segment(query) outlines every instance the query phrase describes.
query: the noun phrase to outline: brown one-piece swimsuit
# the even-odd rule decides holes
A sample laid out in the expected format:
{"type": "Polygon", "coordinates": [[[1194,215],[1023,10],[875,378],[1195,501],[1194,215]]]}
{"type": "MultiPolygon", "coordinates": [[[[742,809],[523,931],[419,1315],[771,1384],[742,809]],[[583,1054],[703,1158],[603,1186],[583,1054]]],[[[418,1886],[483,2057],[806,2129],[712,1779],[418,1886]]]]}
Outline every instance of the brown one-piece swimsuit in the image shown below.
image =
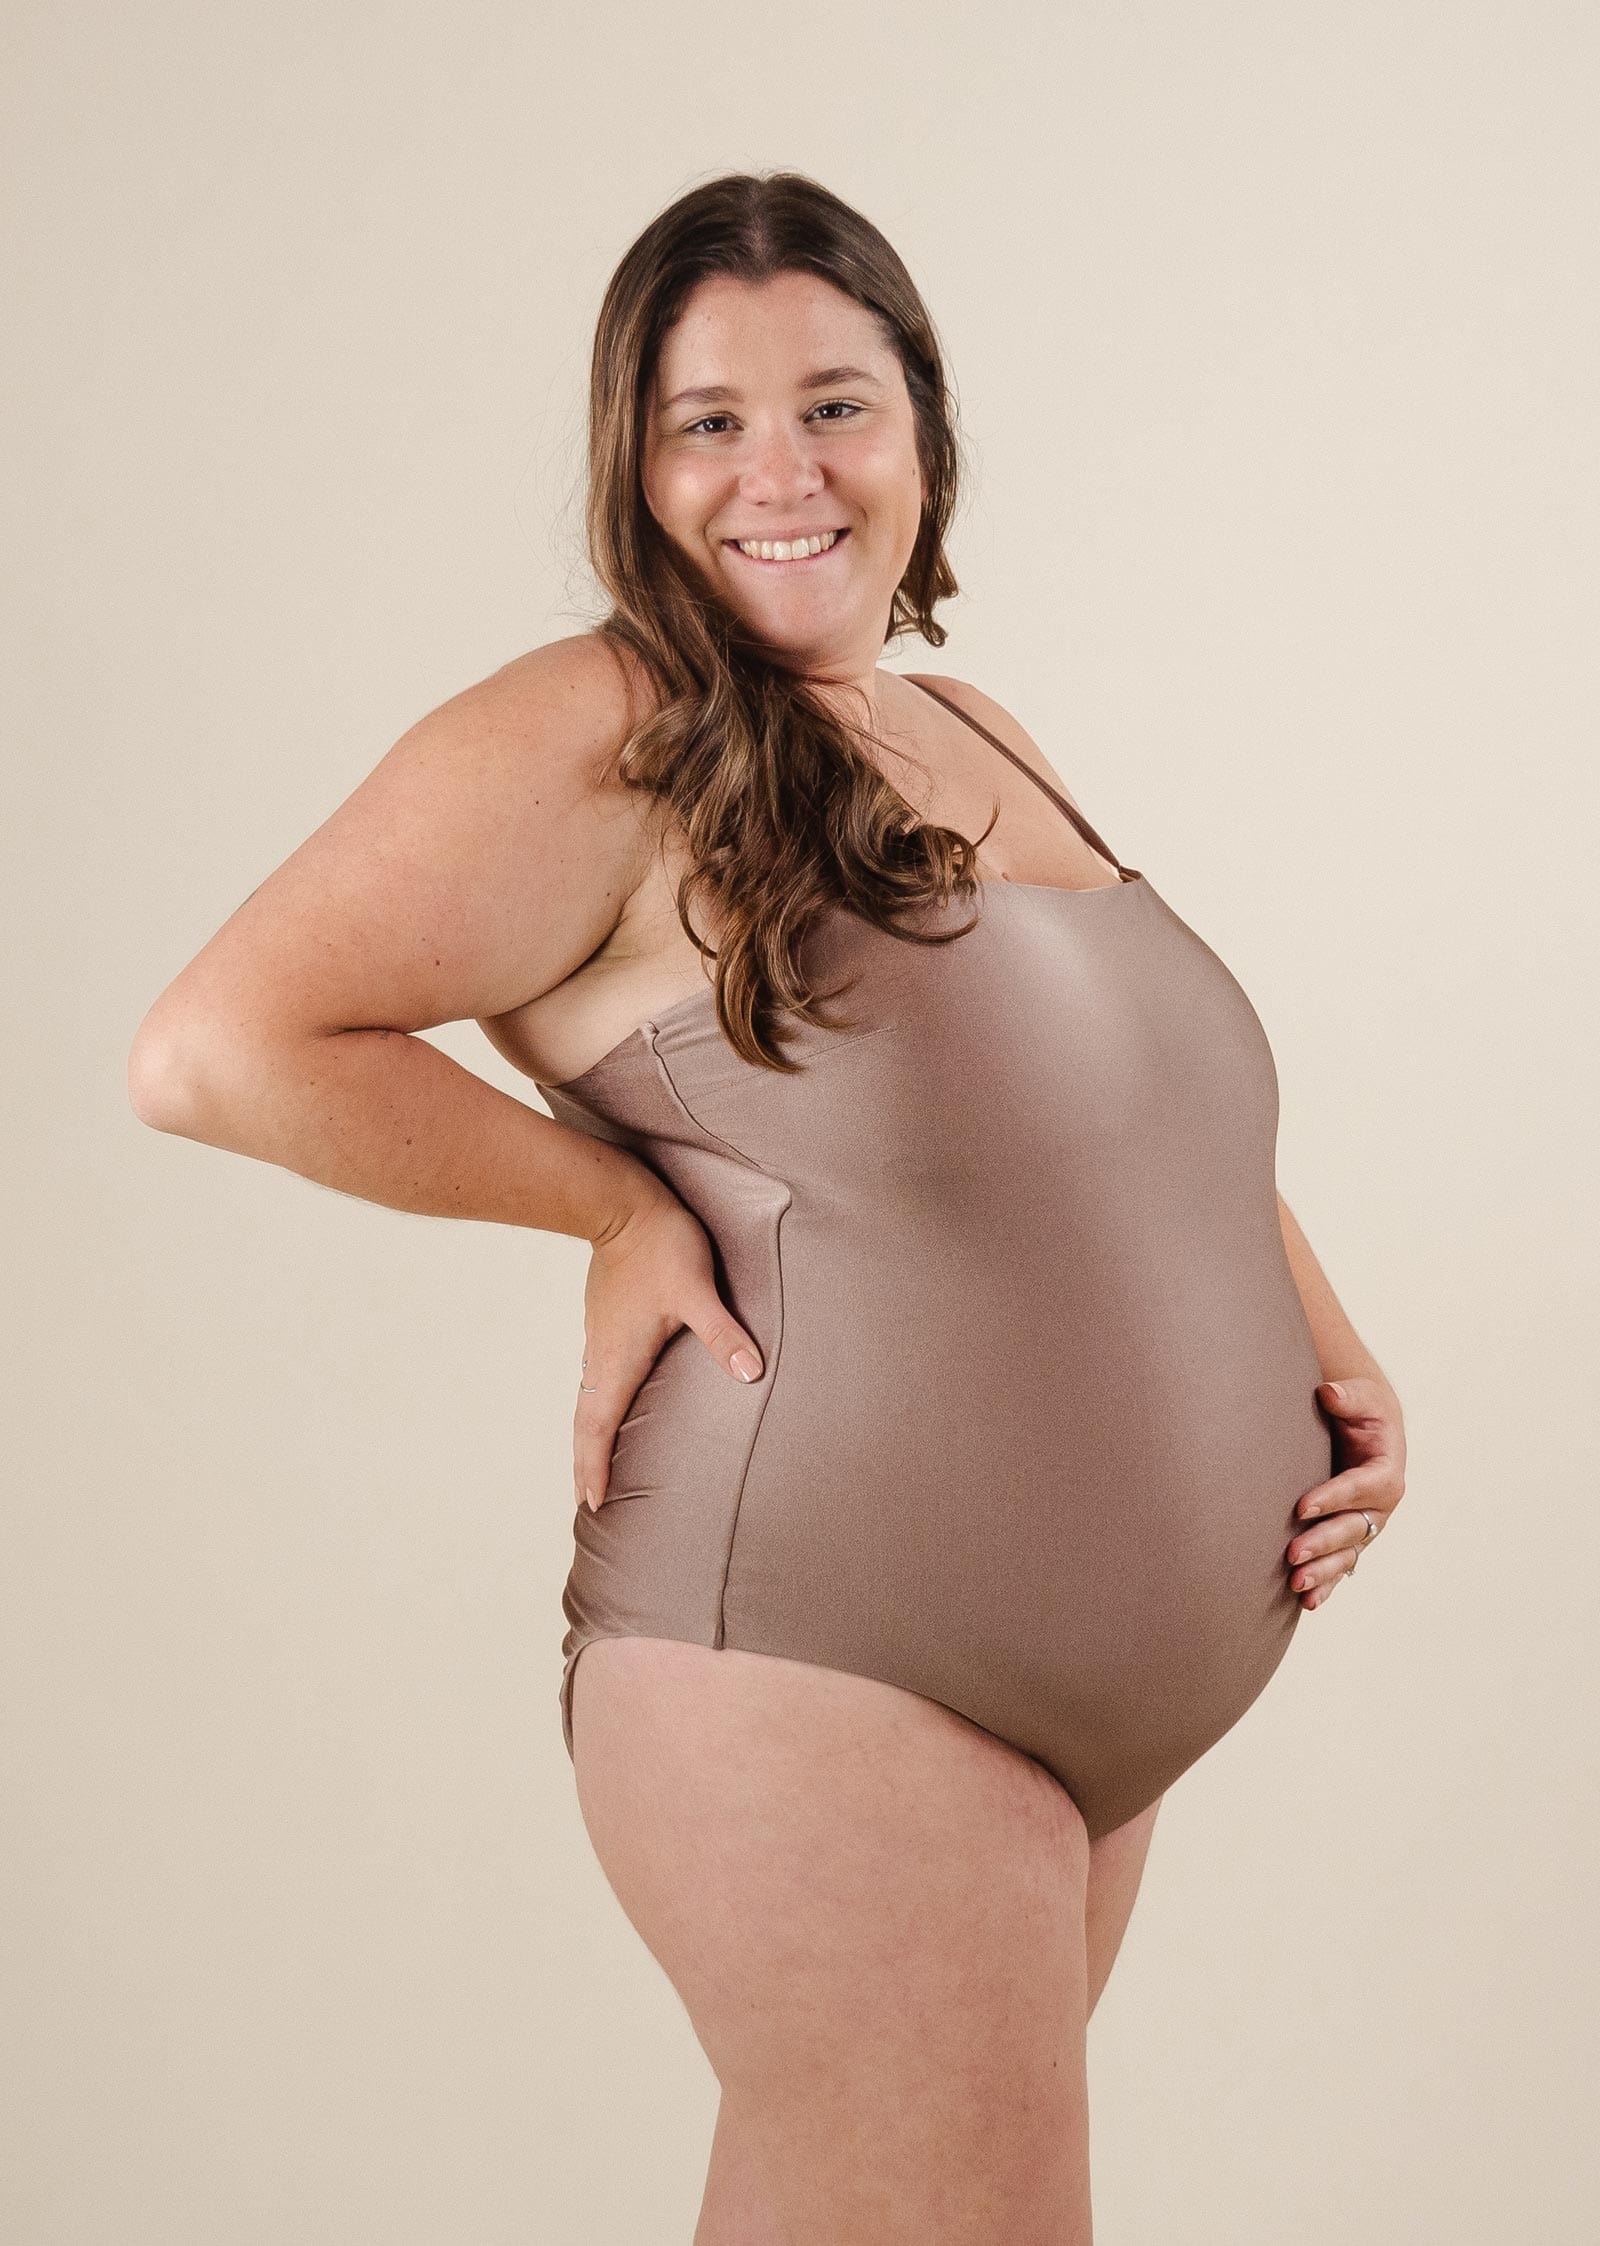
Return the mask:
{"type": "MultiPolygon", "coordinates": [[[[570,1755],[574,1670],[596,1638],[643,1635],[786,1657],[885,1681],[941,1703],[1044,1765],[1073,1797],[1095,1839],[1150,1805],[1248,1710],[1284,1656],[1301,1611],[1285,1557],[1299,1497],[1333,1471],[1314,1343],[1284,1248],[1276,1199],[1277,1075],[1263,1026],[1233,975],[1135,869],[1087,890],[989,881],[972,931],[945,945],[913,945],[835,908],[812,926],[804,964],[854,1026],[834,1031],[792,1022],[796,1076],[745,1062],[720,1032],[711,985],[660,1010],[578,1077],[538,1088],[556,1119],[628,1149],[656,1171],[708,1228],[722,1297],[763,1351],[763,1377],[740,1384],[682,1327],[657,1354],[616,1435],[607,1503],[577,1508],[559,1703],[570,1755]]],[[[1086,819],[980,725],[1110,863],[1118,863],[1086,819]]],[[[959,927],[974,906],[916,908],[959,927]]]]}

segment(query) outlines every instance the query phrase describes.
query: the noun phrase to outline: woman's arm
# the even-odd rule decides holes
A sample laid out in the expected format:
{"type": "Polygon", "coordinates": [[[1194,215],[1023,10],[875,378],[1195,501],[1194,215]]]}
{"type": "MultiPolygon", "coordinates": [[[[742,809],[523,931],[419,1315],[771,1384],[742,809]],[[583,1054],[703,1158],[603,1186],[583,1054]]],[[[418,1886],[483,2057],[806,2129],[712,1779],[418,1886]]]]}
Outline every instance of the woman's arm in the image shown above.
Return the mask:
{"type": "Polygon", "coordinates": [[[457,696],[416,724],[332,816],[253,892],[152,1006],[131,1048],[128,1083],[133,1109],[150,1126],[278,1165],[312,1181],[398,1210],[527,1226],[609,1243],[637,1209],[666,1197],[659,1179],[627,1152],[555,1122],[485,1081],[412,1032],[495,1015],[552,989],[604,943],[639,875],[639,822],[622,813],[604,774],[627,717],[610,658],[575,638],[543,647],[457,696]]]}
{"type": "Polygon", "coordinates": [[[1333,1426],[1333,1476],[1303,1495],[1295,1508],[1297,1521],[1316,1524],[1297,1533],[1287,1548],[1291,1587],[1309,1609],[1320,1606],[1345,1574],[1352,1572],[1366,1543],[1387,1524],[1405,1492],[1406,1438],[1401,1404],[1391,1383],[1352,1326],[1291,1211],[1278,1194],[1279,1219],[1286,1252],[1309,1323],[1323,1377],[1317,1398],[1333,1426]]]}
{"type": "Polygon", "coordinates": [[[585,1289],[584,1365],[573,1428],[574,1499],[598,1507],[607,1495],[614,1436],[666,1340],[689,1326],[728,1375],[747,1383],[763,1377],[762,1350],[721,1299],[708,1232],[652,1168],[620,1147],[552,1120],[486,1083],[414,1033],[450,1022],[493,1018],[558,986],[606,943],[650,861],[646,830],[612,766],[630,718],[621,670],[589,634],[538,649],[423,718],[314,834],[248,898],[148,1012],[129,1057],[129,1092],[136,1114],[154,1127],[273,1163],[334,1189],[404,1211],[519,1225],[587,1238],[594,1248],[585,1289]]]}
{"type": "Polygon", "coordinates": [[[1339,1381],[1361,1375],[1375,1381],[1393,1396],[1392,1385],[1350,1322],[1291,1210],[1280,1193],[1277,1198],[1281,1231],[1289,1262],[1312,1332],[1324,1380],[1339,1381]]]}

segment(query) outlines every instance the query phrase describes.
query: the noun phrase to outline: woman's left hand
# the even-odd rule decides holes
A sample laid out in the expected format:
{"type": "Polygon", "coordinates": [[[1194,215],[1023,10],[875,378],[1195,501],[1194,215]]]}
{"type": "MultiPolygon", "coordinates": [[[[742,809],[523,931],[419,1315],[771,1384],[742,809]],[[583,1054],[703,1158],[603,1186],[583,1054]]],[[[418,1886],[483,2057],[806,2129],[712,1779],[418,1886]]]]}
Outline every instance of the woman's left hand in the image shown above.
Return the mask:
{"type": "Polygon", "coordinates": [[[1387,1523],[1405,1492],[1406,1438],[1398,1399],[1387,1383],[1367,1375],[1352,1375],[1337,1383],[1322,1382],[1316,1390],[1317,1400],[1332,1424],[1336,1474],[1304,1495],[1296,1507],[1298,1518],[1317,1524],[1294,1538],[1287,1550],[1292,1586],[1308,1611],[1324,1602],[1338,1582],[1353,1570],[1360,1554],[1387,1523]],[[1368,1513],[1376,1527],[1369,1532],[1368,1513]]]}

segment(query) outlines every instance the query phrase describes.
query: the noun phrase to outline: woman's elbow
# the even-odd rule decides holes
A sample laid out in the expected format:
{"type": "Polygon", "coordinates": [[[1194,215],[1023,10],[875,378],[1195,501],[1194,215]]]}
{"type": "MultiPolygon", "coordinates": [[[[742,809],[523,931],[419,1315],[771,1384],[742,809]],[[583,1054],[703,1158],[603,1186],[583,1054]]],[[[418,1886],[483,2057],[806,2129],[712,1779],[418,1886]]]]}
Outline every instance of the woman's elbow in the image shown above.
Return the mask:
{"type": "Polygon", "coordinates": [[[127,1094],[134,1113],[145,1125],[160,1131],[196,1138],[205,1137],[205,1115],[214,1105],[219,1083],[225,1072],[225,1036],[213,1022],[157,1002],[140,1025],[130,1049],[127,1066],[127,1094]]]}

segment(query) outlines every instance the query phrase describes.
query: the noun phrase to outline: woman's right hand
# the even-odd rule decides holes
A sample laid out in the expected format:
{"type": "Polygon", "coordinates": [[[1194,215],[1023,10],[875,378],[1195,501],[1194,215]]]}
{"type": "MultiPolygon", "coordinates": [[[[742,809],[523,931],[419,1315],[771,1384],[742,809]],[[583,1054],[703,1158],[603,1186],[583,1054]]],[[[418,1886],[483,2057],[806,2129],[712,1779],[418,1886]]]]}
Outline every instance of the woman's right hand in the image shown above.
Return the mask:
{"type": "Polygon", "coordinates": [[[595,1245],[585,1287],[584,1365],[574,1422],[574,1485],[576,1499],[597,1511],[606,1499],[615,1437],[639,1389],[666,1342],[684,1326],[691,1328],[730,1377],[749,1382],[762,1377],[761,1350],[728,1310],[716,1289],[711,1241],[703,1225],[677,1196],[664,1186],[641,1198],[618,1231],[595,1245]]]}

